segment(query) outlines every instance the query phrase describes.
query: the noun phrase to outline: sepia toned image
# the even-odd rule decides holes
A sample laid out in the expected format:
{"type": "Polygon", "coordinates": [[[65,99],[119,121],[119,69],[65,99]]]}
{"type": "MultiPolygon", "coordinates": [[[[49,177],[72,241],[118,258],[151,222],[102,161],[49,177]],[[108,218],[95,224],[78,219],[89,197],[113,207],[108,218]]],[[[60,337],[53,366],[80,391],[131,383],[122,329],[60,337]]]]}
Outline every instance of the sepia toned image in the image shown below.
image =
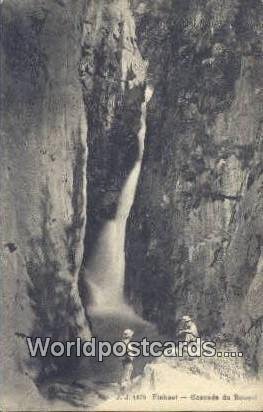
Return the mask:
{"type": "Polygon", "coordinates": [[[263,407],[263,21],[263,0],[0,0],[0,87],[1,93],[0,116],[0,352],[0,411],[261,411],[263,407]]]}

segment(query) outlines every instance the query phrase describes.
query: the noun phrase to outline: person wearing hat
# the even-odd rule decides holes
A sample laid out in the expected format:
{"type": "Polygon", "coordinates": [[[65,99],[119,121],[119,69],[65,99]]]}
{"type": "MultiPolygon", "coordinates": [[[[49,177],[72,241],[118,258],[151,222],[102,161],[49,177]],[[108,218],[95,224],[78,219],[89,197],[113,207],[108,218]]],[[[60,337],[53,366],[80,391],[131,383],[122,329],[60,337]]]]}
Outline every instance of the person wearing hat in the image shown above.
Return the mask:
{"type": "Polygon", "coordinates": [[[190,342],[195,341],[198,336],[198,332],[197,328],[195,324],[189,315],[183,315],[181,319],[181,327],[178,334],[181,339],[187,342],[190,342]]]}
{"type": "MultiPolygon", "coordinates": [[[[131,383],[131,378],[133,370],[133,357],[129,354],[128,349],[127,351],[123,357],[122,362],[123,374],[122,372],[121,385],[120,383],[121,388],[121,392],[125,392],[130,385],[131,383]]],[[[126,345],[127,346],[129,342],[130,342],[134,334],[134,331],[130,329],[127,329],[123,331],[122,340],[126,345]]]]}

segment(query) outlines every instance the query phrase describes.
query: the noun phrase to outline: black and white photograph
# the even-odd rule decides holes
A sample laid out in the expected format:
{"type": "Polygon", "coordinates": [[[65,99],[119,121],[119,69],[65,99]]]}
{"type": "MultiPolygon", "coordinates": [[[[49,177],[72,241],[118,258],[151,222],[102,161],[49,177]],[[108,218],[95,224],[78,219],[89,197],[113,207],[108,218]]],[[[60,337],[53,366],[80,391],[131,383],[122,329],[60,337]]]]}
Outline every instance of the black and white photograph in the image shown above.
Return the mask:
{"type": "Polygon", "coordinates": [[[136,411],[263,411],[263,0],[0,0],[0,399],[0,410],[4,412],[136,411]]]}

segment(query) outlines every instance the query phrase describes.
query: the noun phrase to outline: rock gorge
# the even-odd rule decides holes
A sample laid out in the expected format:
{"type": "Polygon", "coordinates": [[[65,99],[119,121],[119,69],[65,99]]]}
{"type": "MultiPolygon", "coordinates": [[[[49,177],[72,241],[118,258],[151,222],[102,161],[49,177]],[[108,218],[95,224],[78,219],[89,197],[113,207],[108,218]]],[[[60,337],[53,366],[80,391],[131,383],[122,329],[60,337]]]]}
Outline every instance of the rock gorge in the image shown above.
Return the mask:
{"type": "Polygon", "coordinates": [[[173,328],[175,313],[177,318],[184,313],[191,313],[197,321],[202,335],[213,337],[222,333],[246,348],[250,348],[253,367],[262,369],[262,248],[262,82],[260,74],[262,70],[262,33],[258,18],[262,13],[262,3],[246,1],[222,1],[158,2],[154,10],[149,3],[139,2],[133,11],[136,17],[138,42],[143,56],[149,61],[148,76],[156,89],[148,111],[144,159],[136,197],[128,225],[126,240],[126,295],[143,316],[165,330],[173,328]]]}
{"type": "Polygon", "coordinates": [[[87,340],[91,335],[88,308],[91,298],[86,271],[98,237],[106,223],[116,217],[122,188],[139,157],[142,163],[135,199],[128,218],[125,240],[125,299],[141,317],[157,325],[161,332],[170,333],[181,314],[193,314],[202,336],[214,337],[220,334],[239,344],[247,354],[247,362],[257,372],[263,371],[262,322],[263,317],[262,244],[262,121],[262,2],[258,0],[176,0],[172,1],[80,0],[25,1],[11,0],[1,3],[1,160],[0,164],[1,228],[1,303],[3,370],[6,388],[14,384],[18,391],[33,390],[32,383],[42,368],[41,361],[30,361],[24,337],[45,334],[57,339],[80,337],[87,340]],[[155,91],[147,106],[143,157],[138,141],[147,87],[155,91]]]}

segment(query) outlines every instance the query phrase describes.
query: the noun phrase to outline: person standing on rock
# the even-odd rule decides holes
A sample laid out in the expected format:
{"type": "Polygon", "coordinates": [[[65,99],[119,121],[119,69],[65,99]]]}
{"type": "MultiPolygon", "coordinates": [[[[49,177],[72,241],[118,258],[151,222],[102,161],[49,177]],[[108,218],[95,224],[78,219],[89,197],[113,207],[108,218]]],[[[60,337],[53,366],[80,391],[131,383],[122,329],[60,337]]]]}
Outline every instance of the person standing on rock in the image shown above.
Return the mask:
{"type": "Polygon", "coordinates": [[[186,315],[181,318],[180,327],[178,335],[179,335],[180,339],[189,343],[195,341],[198,336],[198,331],[196,325],[190,316],[186,315]]]}
{"type": "Polygon", "coordinates": [[[123,370],[122,371],[122,375],[120,387],[121,387],[121,392],[124,393],[130,385],[131,383],[131,378],[133,370],[133,357],[129,354],[128,349],[128,345],[132,338],[135,332],[130,329],[126,329],[123,333],[122,340],[125,344],[127,348],[127,351],[124,356],[122,360],[122,366],[123,370]]]}

